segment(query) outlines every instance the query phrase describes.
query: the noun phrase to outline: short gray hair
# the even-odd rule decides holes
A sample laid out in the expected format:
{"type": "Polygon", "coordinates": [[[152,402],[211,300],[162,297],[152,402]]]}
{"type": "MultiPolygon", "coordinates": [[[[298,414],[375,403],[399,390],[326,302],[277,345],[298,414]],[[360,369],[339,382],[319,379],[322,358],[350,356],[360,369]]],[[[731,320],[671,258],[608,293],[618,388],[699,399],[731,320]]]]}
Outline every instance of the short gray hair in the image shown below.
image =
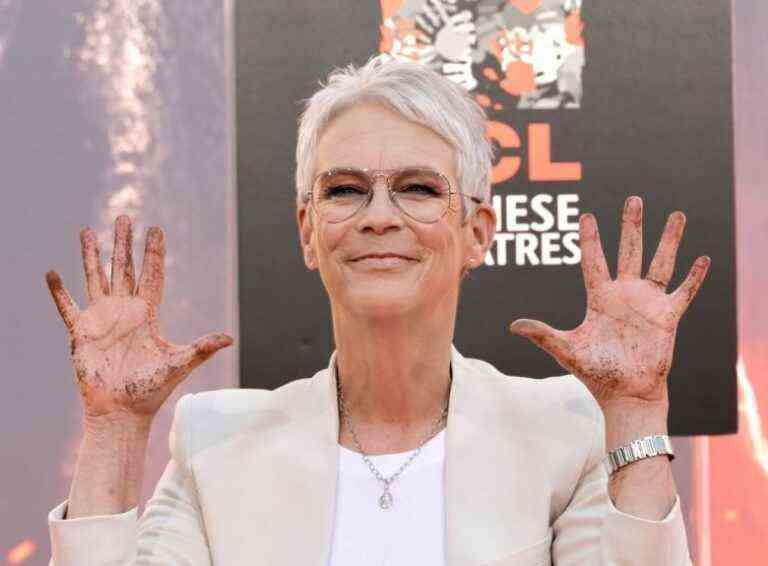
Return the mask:
{"type": "Polygon", "coordinates": [[[456,150],[456,172],[460,186],[457,190],[490,201],[493,148],[486,136],[486,115],[482,108],[465,89],[423,64],[392,59],[384,55],[378,55],[369,59],[367,63],[357,69],[353,63],[344,68],[335,68],[329,74],[325,85],[320,81],[321,88],[309,98],[304,100],[305,106],[300,116],[296,154],[296,187],[298,203],[309,189],[315,166],[318,142],[325,128],[334,117],[354,105],[366,102],[382,103],[408,120],[423,125],[442,137],[456,150]]]}

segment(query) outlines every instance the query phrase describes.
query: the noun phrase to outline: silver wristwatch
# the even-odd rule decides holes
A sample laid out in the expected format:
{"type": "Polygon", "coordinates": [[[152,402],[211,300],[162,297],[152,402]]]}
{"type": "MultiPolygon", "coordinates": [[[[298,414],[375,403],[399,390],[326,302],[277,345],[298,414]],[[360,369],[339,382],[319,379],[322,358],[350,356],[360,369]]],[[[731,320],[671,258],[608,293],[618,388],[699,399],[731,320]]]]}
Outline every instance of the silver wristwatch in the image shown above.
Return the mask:
{"type": "Polygon", "coordinates": [[[627,444],[609,452],[604,463],[607,471],[609,475],[621,468],[629,464],[642,459],[662,455],[667,455],[670,460],[674,459],[674,453],[670,438],[666,435],[651,435],[633,441],[627,444]]]}

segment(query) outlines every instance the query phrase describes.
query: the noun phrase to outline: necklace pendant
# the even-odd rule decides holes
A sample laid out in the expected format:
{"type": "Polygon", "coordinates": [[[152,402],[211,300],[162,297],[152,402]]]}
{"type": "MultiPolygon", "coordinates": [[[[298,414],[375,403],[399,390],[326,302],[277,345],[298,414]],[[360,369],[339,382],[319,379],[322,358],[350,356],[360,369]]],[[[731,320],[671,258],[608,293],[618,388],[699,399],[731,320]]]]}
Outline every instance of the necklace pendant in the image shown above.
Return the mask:
{"type": "Polygon", "coordinates": [[[384,510],[390,509],[393,505],[393,498],[391,493],[387,490],[379,497],[378,502],[380,508],[384,510]]]}

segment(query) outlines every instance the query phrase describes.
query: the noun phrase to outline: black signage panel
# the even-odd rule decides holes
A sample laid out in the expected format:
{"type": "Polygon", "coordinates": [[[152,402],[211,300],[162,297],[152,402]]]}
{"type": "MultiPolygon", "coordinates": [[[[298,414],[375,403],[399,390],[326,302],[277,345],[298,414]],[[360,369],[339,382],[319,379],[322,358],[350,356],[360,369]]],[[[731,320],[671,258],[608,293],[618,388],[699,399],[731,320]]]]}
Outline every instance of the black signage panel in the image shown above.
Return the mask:
{"type": "Polygon", "coordinates": [[[557,363],[524,339],[507,334],[508,323],[517,318],[537,318],[564,330],[580,324],[585,308],[577,229],[579,213],[596,213],[608,262],[615,274],[621,209],[626,196],[639,194],[645,201],[645,269],[649,265],[668,213],[680,209],[689,218],[670,290],[682,281],[695,258],[706,253],[713,259],[708,278],[680,325],[674,363],[669,380],[671,399],[670,427],[673,434],[718,434],[736,431],[736,338],[730,4],[727,0],[618,2],[607,0],[410,0],[294,2],[264,1],[237,4],[236,28],[242,386],[271,388],[322,369],[333,347],[329,307],[318,275],[305,270],[299,249],[294,208],[294,157],[300,100],[311,95],[332,67],[364,62],[375,52],[428,64],[468,89],[489,115],[488,134],[496,148],[492,202],[498,214],[497,237],[483,267],[473,271],[462,292],[455,343],[466,356],[486,359],[506,373],[539,377],[564,373],[557,363]]]}

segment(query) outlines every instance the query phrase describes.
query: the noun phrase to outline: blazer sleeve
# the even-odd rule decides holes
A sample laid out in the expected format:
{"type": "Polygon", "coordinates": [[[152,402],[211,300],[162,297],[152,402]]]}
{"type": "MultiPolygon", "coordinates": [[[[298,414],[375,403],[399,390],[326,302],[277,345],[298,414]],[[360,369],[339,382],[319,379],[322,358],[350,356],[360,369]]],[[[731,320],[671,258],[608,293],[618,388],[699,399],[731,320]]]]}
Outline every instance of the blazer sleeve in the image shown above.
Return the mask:
{"type": "Polygon", "coordinates": [[[593,438],[589,456],[572,498],[565,510],[553,523],[554,537],[552,553],[554,566],[581,566],[585,564],[597,566],[693,566],[689,552],[686,530],[678,496],[672,509],[664,519],[656,521],[637,517],[623,512],[615,507],[608,493],[608,473],[603,464],[605,453],[605,425],[602,410],[597,406],[595,434],[593,438]]]}
{"type": "Polygon", "coordinates": [[[193,476],[188,461],[189,449],[187,415],[193,395],[187,393],[176,404],[169,440],[171,457],[140,519],[136,507],[119,514],[94,516],[62,520],[68,501],[64,501],[51,510],[48,516],[51,551],[49,566],[86,566],[127,565],[166,566],[178,565],[193,566],[211,566],[211,558],[193,476]]]}

